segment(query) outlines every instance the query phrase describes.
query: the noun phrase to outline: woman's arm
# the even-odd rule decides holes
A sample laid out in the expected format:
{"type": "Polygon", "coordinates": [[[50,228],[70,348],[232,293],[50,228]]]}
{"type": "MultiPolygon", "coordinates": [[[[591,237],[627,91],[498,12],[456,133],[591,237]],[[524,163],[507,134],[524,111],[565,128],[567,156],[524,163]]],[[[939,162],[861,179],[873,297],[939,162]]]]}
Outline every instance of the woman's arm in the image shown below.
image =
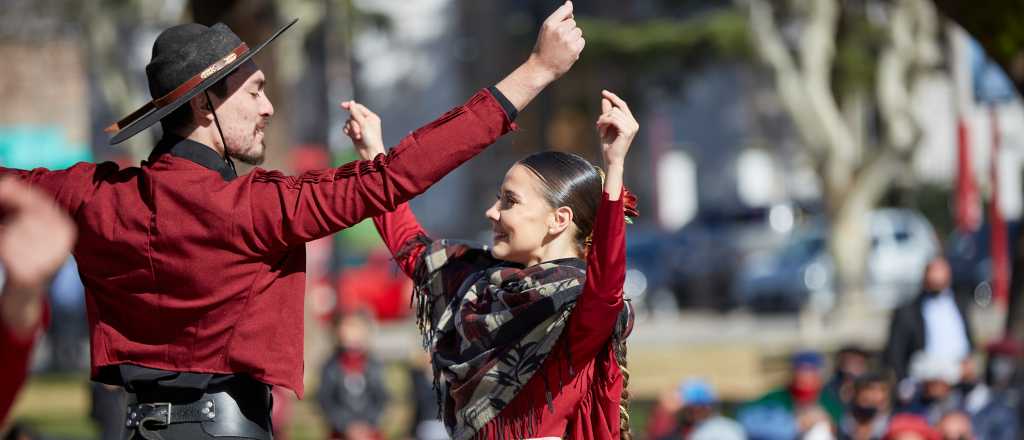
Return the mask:
{"type": "Polygon", "coordinates": [[[591,245],[588,251],[586,284],[568,324],[574,354],[581,353],[580,360],[584,359],[604,345],[614,329],[614,324],[623,305],[623,286],[625,278],[625,228],[623,190],[623,173],[625,157],[638,130],[639,126],[625,102],[611,92],[603,91],[602,114],[596,123],[602,143],[602,150],[606,172],[603,196],[595,219],[591,245]]]}
{"type": "MultiPolygon", "coordinates": [[[[425,232],[412,212],[407,203],[402,203],[393,211],[374,216],[373,221],[378,232],[398,264],[405,274],[412,278],[418,260],[425,247],[421,237],[427,237],[425,232]]],[[[380,117],[363,105],[355,101],[346,101],[340,105],[351,113],[342,131],[352,139],[357,155],[364,160],[371,160],[381,154],[386,153],[382,137],[382,126],[380,117]]]]}

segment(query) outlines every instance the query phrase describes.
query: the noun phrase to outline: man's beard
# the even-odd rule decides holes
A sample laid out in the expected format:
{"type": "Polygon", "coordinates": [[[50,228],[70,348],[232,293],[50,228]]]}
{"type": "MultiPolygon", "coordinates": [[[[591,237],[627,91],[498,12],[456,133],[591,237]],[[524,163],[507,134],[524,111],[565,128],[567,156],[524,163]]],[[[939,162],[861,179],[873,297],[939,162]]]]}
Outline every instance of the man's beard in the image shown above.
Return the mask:
{"type": "Polygon", "coordinates": [[[240,161],[246,164],[255,166],[260,165],[264,162],[265,158],[266,147],[265,144],[261,143],[262,148],[250,150],[244,153],[242,153],[235,151],[230,151],[228,156],[232,158],[240,161]]]}

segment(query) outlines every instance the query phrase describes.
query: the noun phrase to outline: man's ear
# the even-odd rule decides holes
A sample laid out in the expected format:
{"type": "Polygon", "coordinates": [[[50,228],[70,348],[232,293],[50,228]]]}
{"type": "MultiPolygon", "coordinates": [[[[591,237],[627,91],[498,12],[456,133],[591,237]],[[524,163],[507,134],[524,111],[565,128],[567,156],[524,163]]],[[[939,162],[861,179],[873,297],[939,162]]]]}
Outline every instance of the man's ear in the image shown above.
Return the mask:
{"type": "Polygon", "coordinates": [[[568,207],[563,206],[554,210],[551,217],[551,221],[549,225],[549,233],[553,235],[558,234],[567,229],[571,225],[573,224],[573,211],[568,207]]]}
{"type": "Polygon", "coordinates": [[[193,114],[193,123],[198,126],[207,126],[213,123],[214,119],[212,112],[210,112],[206,93],[199,93],[188,102],[193,114]]]}

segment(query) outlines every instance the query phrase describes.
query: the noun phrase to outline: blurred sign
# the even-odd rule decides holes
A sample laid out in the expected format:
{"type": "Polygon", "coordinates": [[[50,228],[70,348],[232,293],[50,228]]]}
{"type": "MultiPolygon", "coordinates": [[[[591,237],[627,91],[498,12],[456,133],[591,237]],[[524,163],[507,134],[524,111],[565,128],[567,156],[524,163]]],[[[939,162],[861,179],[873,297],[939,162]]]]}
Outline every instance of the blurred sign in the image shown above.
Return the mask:
{"type": "Polygon", "coordinates": [[[671,231],[680,229],[695,217],[698,208],[697,203],[697,181],[696,166],[693,161],[686,153],[676,150],[670,150],[661,155],[657,162],[656,169],[657,174],[658,214],[659,223],[666,229],[671,231]]]}
{"type": "Polygon", "coordinates": [[[765,207],[777,202],[782,198],[775,172],[775,166],[772,157],[764,151],[756,149],[748,149],[741,152],[736,162],[737,189],[740,200],[747,206],[756,207],[765,207]]]}
{"type": "Polygon", "coordinates": [[[83,143],[71,142],[67,137],[65,128],[57,125],[46,125],[25,124],[21,125],[0,126],[0,165],[13,168],[26,169],[41,167],[52,169],[63,169],[81,161],[89,161],[93,160],[91,150],[83,143]]]}

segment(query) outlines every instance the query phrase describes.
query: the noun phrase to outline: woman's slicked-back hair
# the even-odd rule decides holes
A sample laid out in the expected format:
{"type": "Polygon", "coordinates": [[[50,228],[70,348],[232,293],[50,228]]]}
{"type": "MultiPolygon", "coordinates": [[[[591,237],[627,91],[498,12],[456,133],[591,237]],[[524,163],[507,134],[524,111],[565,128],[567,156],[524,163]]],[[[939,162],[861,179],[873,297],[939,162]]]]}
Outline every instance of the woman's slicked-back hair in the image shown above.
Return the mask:
{"type": "Polygon", "coordinates": [[[543,195],[551,207],[556,208],[564,206],[570,208],[573,214],[573,221],[577,228],[575,240],[580,249],[584,249],[588,238],[591,234],[602,194],[602,178],[597,168],[588,161],[575,154],[551,151],[546,151],[533,154],[517,162],[532,171],[540,180],[543,195]]]}

